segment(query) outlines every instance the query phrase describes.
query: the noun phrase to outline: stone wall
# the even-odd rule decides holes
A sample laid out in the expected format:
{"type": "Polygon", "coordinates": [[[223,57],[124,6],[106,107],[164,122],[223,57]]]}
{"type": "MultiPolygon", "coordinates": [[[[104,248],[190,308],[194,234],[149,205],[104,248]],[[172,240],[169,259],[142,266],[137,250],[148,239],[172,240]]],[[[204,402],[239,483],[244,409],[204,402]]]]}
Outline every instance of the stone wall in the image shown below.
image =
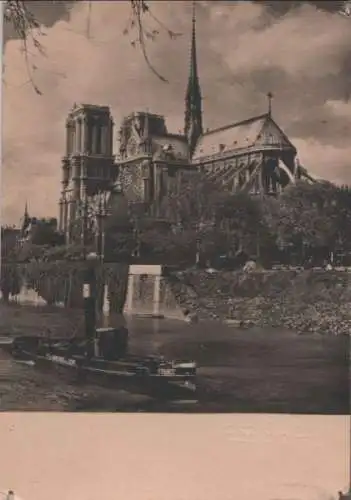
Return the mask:
{"type": "Polygon", "coordinates": [[[185,319],[182,310],[167,280],[164,276],[162,266],[158,265],[130,265],[129,270],[127,295],[123,313],[130,315],[142,315],[151,316],[155,318],[185,319]]]}
{"type": "MultiPolygon", "coordinates": [[[[161,318],[184,319],[182,310],[168,282],[164,277],[161,265],[127,265],[115,263],[110,264],[96,265],[97,288],[98,292],[97,308],[103,315],[105,319],[114,314],[143,315],[161,318]]],[[[0,298],[19,304],[39,307],[48,306],[56,306],[77,309],[83,309],[83,297],[82,293],[86,263],[70,262],[63,262],[47,263],[43,262],[18,265],[4,265],[2,269],[0,298]],[[7,289],[7,298],[3,295],[7,289]]]]}
{"type": "MultiPolygon", "coordinates": [[[[99,295],[98,309],[107,317],[113,314],[143,315],[176,319],[195,318],[201,320],[231,321],[235,324],[281,327],[295,330],[300,333],[311,332],[338,334],[351,332],[351,272],[314,270],[308,271],[267,271],[247,273],[239,272],[222,272],[208,273],[204,271],[164,272],[161,266],[130,266],[119,264],[104,264],[97,272],[99,295]]],[[[82,308],[83,265],[58,263],[57,267],[44,264],[23,266],[11,270],[2,268],[2,282],[8,272],[12,281],[15,274],[17,293],[10,295],[10,301],[40,306],[45,304],[73,308],[82,308]]]]}
{"type": "Polygon", "coordinates": [[[172,288],[182,306],[197,315],[199,319],[228,320],[235,322],[263,326],[271,326],[291,328],[301,333],[307,332],[330,333],[335,334],[351,332],[351,273],[346,271],[303,270],[305,271],[267,271],[250,273],[236,272],[222,272],[210,273],[199,271],[173,273],[170,279],[172,288]]]}

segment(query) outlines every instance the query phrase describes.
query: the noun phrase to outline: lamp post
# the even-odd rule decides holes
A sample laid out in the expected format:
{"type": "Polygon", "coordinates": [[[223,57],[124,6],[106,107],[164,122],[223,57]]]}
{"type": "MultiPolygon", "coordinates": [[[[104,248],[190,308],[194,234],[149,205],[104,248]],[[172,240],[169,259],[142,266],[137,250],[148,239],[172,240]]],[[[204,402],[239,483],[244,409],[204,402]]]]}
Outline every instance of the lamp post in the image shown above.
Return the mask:
{"type": "Polygon", "coordinates": [[[85,322],[85,332],[87,344],[86,355],[89,360],[95,355],[96,325],[96,297],[97,293],[96,272],[96,265],[98,257],[96,253],[89,253],[86,257],[86,264],[87,264],[84,278],[83,289],[84,312],[85,322]]]}
{"type": "Polygon", "coordinates": [[[96,233],[96,246],[98,258],[102,262],[104,261],[105,243],[105,221],[107,214],[107,206],[105,194],[101,192],[98,198],[98,206],[95,215],[97,228],[96,233]]]}

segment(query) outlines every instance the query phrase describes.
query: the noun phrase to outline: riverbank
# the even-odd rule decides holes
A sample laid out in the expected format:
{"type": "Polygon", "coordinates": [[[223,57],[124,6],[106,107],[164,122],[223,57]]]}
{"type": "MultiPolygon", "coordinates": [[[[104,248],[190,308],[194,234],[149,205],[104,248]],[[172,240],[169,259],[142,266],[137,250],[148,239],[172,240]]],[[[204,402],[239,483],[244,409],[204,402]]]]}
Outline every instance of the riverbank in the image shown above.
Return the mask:
{"type": "Polygon", "coordinates": [[[293,330],[299,333],[338,334],[351,334],[351,272],[316,270],[290,271],[263,271],[247,273],[241,272],[219,272],[209,273],[205,271],[196,270],[177,273],[171,277],[170,282],[182,305],[195,316],[202,320],[230,321],[237,324],[254,325],[260,327],[275,327],[293,330]]]}
{"type": "MultiPolygon", "coordinates": [[[[104,308],[108,308],[111,314],[117,313],[121,316],[125,303],[129,303],[128,312],[135,314],[151,314],[155,308],[166,317],[181,318],[191,320],[224,322],[230,322],[232,326],[256,326],[262,328],[268,327],[292,330],[299,334],[314,333],[325,335],[351,334],[351,272],[338,270],[263,270],[246,273],[242,272],[219,271],[209,272],[197,269],[186,270],[179,272],[163,269],[162,278],[149,270],[150,266],[139,266],[139,279],[128,280],[128,267],[121,268],[117,265],[103,268],[107,293],[104,308]]],[[[36,285],[36,290],[41,290],[46,298],[49,289],[52,295],[48,303],[52,303],[54,295],[61,306],[69,299],[59,300],[65,290],[71,290],[70,309],[62,308],[62,315],[69,311],[65,327],[61,321],[57,326],[54,317],[49,318],[52,306],[42,309],[40,318],[26,317],[24,324],[18,326],[19,331],[31,329],[36,330],[38,321],[41,332],[49,322],[52,335],[79,334],[82,330],[82,282],[76,274],[70,279],[72,270],[69,266],[62,270],[63,275],[55,276],[59,264],[50,263],[50,274],[44,264],[37,263],[37,266],[17,270],[17,274],[22,276],[25,271],[32,276],[32,281],[27,281],[33,286],[34,277],[42,277],[36,285]]],[[[12,332],[20,322],[20,318],[15,318],[16,310],[12,309],[7,315],[14,316],[14,321],[9,321],[5,318],[6,327],[12,332]]],[[[102,311],[103,282],[102,277],[99,281],[99,310],[102,311]]],[[[20,301],[26,299],[26,295],[23,291],[16,297],[20,301]]],[[[31,287],[33,305],[38,294],[31,287]]],[[[41,303],[45,303],[41,296],[41,303]]]]}

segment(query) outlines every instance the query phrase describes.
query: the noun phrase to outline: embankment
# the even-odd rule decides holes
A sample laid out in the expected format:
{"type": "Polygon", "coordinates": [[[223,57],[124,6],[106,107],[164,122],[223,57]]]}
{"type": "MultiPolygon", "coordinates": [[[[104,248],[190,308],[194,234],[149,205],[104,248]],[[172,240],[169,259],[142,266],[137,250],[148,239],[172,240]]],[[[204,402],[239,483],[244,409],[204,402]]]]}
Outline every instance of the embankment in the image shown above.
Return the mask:
{"type": "MultiPolygon", "coordinates": [[[[159,266],[130,266],[117,263],[98,265],[96,269],[98,296],[98,309],[108,316],[115,314],[141,315],[179,319],[185,319],[186,315],[203,320],[231,321],[235,324],[243,323],[260,327],[281,327],[301,333],[312,332],[331,334],[351,333],[351,273],[344,271],[307,270],[301,271],[263,271],[247,273],[241,272],[209,272],[197,270],[172,272],[159,266]]],[[[3,298],[9,297],[20,303],[28,303],[26,292],[34,289],[36,297],[42,298],[45,306],[60,305],[71,310],[83,308],[82,291],[86,263],[53,263],[31,263],[23,266],[3,265],[1,271],[1,290],[3,298]]]]}
{"type": "Polygon", "coordinates": [[[268,271],[248,273],[238,272],[219,272],[211,274],[203,271],[192,271],[173,273],[168,279],[178,301],[183,308],[198,316],[199,320],[231,320],[236,323],[243,322],[250,325],[281,327],[295,330],[301,333],[310,332],[337,334],[351,332],[351,273],[337,271],[306,270],[302,271],[268,271]]]}
{"type": "MultiPolygon", "coordinates": [[[[3,300],[12,301],[29,305],[46,305],[50,306],[59,305],[66,308],[83,309],[83,284],[86,278],[88,264],[84,262],[74,262],[58,261],[56,262],[33,262],[25,264],[2,264],[1,269],[0,289],[3,300]],[[29,290],[35,293],[28,294],[29,290]],[[35,301],[35,295],[39,300],[35,301]]],[[[108,299],[110,311],[116,313],[122,313],[127,293],[128,279],[128,265],[117,263],[94,264],[97,287],[98,309],[102,309],[103,305],[105,290],[108,290],[108,299]]]]}

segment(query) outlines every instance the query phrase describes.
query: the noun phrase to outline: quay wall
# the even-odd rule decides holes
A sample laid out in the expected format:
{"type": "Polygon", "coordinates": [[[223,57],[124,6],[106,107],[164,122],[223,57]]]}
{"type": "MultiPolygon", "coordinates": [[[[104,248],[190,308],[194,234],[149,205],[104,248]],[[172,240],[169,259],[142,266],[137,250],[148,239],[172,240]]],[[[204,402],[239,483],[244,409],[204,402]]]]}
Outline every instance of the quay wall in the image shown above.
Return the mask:
{"type": "MultiPolygon", "coordinates": [[[[98,309],[105,318],[114,314],[185,320],[191,318],[201,321],[225,321],[237,326],[246,325],[281,327],[295,330],[300,333],[311,332],[331,334],[351,333],[351,273],[346,270],[259,271],[247,273],[241,272],[209,272],[197,270],[173,272],[156,265],[103,264],[97,267],[98,299],[98,309]]],[[[81,310],[83,306],[82,291],[84,279],[84,263],[32,263],[25,265],[3,265],[1,271],[1,295],[10,302],[35,306],[51,306],[81,310]]]]}

